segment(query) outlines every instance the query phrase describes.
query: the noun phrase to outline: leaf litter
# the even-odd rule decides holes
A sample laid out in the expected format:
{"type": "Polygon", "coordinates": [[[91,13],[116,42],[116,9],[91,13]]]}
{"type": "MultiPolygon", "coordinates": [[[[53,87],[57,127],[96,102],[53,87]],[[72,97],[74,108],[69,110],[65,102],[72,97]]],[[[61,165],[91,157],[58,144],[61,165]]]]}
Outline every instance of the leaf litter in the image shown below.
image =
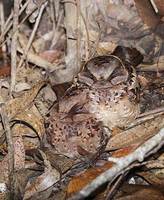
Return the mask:
{"type": "Polygon", "coordinates": [[[164,127],[164,112],[163,53],[162,22],[164,13],[160,5],[160,1],[156,1],[151,7],[152,1],[139,2],[135,0],[129,1],[108,2],[102,1],[54,1],[6,1],[0,3],[1,21],[0,42],[0,110],[1,114],[0,125],[0,199],[49,199],[57,199],[61,200],[68,199],[126,199],[130,198],[151,199],[163,199],[164,171],[163,155],[164,127]],[[159,13],[154,15],[154,10],[159,9],[159,13]],[[16,66],[13,61],[15,58],[16,66]],[[17,22],[19,26],[15,26],[17,22]]]}

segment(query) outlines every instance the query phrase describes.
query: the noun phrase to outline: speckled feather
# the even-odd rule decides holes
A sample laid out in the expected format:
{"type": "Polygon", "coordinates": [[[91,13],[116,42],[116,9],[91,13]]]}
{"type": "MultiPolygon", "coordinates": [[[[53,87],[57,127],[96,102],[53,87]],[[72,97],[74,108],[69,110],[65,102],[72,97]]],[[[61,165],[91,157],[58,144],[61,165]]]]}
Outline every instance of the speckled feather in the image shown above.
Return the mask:
{"type": "MultiPolygon", "coordinates": [[[[60,99],[58,110],[54,109],[50,114],[49,121],[49,127],[47,130],[49,142],[55,147],[57,151],[70,157],[79,156],[78,148],[79,146],[83,149],[90,152],[96,152],[101,143],[101,139],[103,135],[103,126],[107,127],[111,130],[116,127],[123,128],[129,125],[138,116],[140,111],[138,101],[137,89],[138,85],[137,78],[134,68],[128,65],[128,67],[124,66],[119,67],[119,65],[116,61],[116,67],[114,67],[112,62],[112,70],[107,70],[108,65],[110,69],[110,63],[106,64],[103,63],[103,69],[96,72],[94,66],[88,67],[88,74],[83,72],[79,75],[80,79],[77,83],[75,88],[61,100],[60,99]]],[[[102,58],[100,58],[101,63],[96,65],[96,68],[101,67],[102,58]]]]}

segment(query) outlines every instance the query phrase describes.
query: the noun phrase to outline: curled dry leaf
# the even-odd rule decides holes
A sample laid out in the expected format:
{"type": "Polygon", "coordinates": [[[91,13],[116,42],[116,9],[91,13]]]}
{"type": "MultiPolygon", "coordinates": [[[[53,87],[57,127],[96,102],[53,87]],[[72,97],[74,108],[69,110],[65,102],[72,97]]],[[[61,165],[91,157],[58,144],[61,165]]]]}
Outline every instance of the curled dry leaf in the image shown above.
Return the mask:
{"type": "Polygon", "coordinates": [[[25,83],[20,83],[22,82],[18,83],[15,85],[15,89],[14,90],[15,92],[19,92],[30,89],[31,88],[29,84],[24,82],[25,83]]]}
{"type": "Polygon", "coordinates": [[[162,114],[161,116],[157,117],[156,118],[152,120],[148,120],[148,121],[142,124],[125,131],[122,132],[112,137],[109,141],[107,145],[106,150],[110,150],[119,149],[129,146],[129,145],[138,144],[138,145],[144,142],[149,138],[155,135],[164,125],[164,119],[162,114]]]}
{"type": "Polygon", "coordinates": [[[42,117],[35,106],[33,105],[30,109],[25,111],[22,113],[18,114],[14,120],[13,120],[15,132],[14,135],[16,135],[18,137],[23,137],[24,148],[27,150],[29,149],[36,148],[40,145],[40,141],[42,138],[44,131],[45,133],[44,126],[44,122],[42,117]]]}
{"type": "Polygon", "coordinates": [[[109,54],[113,52],[117,45],[117,44],[111,41],[112,42],[99,42],[99,43],[96,50],[97,50],[98,55],[102,55],[109,54]]]}
{"type": "Polygon", "coordinates": [[[43,74],[41,69],[39,68],[32,68],[27,66],[23,66],[17,70],[17,75],[16,80],[17,84],[29,84],[31,89],[31,85],[35,84],[36,82],[43,81],[44,79],[44,74],[43,74]]]}
{"type": "Polygon", "coordinates": [[[78,175],[74,177],[73,178],[69,183],[67,187],[67,197],[71,197],[74,194],[79,191],[93,180],[102,173],[113,166],[113,163],[111,162],[107,162],[107,163],[100,167],[101,166],[97,167],[94,167],[87,170],[79,175],[78,175]]]}
{"type": "Polygon", "coordinates": [[[50,86],[51,85],[48,85],[42,89],[39,93],[36,99],[35,100],[35,104],[37,108],[43,117],[44,116],[49,112],[49,110],[57,99],[55,92],[54,92],[50,86]]]}
{"type": "Polygon", "coordinates": [[[55,169],[50,169],[46,171],[42,174],[42,175],[36,178],[32,183],[28,183],[25,190],[24,200],[28,199],[37,193],[41,192],[48,189],[49,188],[58,181],[59,181],[60,177],[60,176],[59,172],[55,169]]]}
{"type": "Polygon", "coordinates": [[[152,200],[156,200],[161,199],[159,200],[164,200],[164,196],[163,189],[162,187],[146,185],[139,185],[127,184],[120,188],[118,195],[116,195],[115,199],[118,200],[122,200],[137,199],[152,200]]]}
{"type": "Polygon", "coordinates": [[[141,172],[138,172],[137,174],[142,177],[149,183],[153,185],[162,185],[160,186],[164,185],[164,178],[163,177],[159,177],[155,174],[155,170],[154,172],[152,171],[145,171],[141,172]]]}
{"type": "Polygon", "coordinates": [[[17,115],[15,119],[19,124],[19,120],[21,125],[21,122],[24,122],[28,125],[32,127],[30,128],[34,130],[33,131],[31,134],[26,132],[27,131],[22,132],[21,135],[24,136],[34,137],[38,136],[39,139],[41,139],[43,135],[44,131],[44,121],[42,117],[35,106],[34,104],[29,110],[25,110],[24,112],[17,115]]]}
{"type": "Polygon", "coordinates": [[[42,81],[40,82],[39,82],[35,85],[29,90],[24,93],[24,94],[17,98],[9,100],[10,101],[6,102],[5,107],[6,112],[9,118],[10,119],[14,118],[16,115],[22,112],[28,108],[32,103],[39,91],[45,84],[45,83],[46,82],[42,81]]]}
{"type": "Polygon", "coordinates": [[[75,161],[74,160],[67,157],[63,155],[58,154],[54,154],[56,153],[52,150],[46,150],[45,153],[52,166],[57,169],[61,169],[59,170],[63,173],[70,169],[73,165],[75,161]]]}
{"type": "MultiPolygon", "coordinates": [[[[108,169],[110,169],[113,165],[113,163],[111,162],[107,162],[103,165],[98,167],[93,167],[89,169],[88,169],[84,172],[79,175],[76,176],[72,178],[72,179],[69,183],[67,189],[67,193],[68,197],[72,196],[75,193],[79,191],[85,186],[88,184],[94,179],[102,173],[108,169]]],[[[125,156],[134,151],[135,147],[136,146],[131,146],[133,147],[129,147],[116,151],[115,150],[112,154],[112,158],[113,157],[119,158],[125,156]]]]}
{"type": "Polygon", "coordinates": [[[25,186],[26,186],[29,179],[38,175],[40,173],[36,170],[37,171],[33,170],[26,169],[23,169],[15,171],[15,186],[14,191],[15,189],[14,193],[15,191],[15,199],[23,199],[24,194],[25,190],[25,186]]]}

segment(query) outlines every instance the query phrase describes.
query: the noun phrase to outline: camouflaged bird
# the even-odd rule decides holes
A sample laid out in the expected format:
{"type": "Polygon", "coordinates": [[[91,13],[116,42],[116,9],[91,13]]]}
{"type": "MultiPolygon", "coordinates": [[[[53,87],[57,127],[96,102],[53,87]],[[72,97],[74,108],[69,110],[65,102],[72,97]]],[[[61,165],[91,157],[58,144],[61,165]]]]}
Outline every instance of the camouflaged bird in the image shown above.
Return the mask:
{"type": "Polygon", "coordinates": [[[54,109],[50,114],[49,121],[49,127],[47,130],[49,140],[55,147],[57,151],[71,157],[78,155],[78,147],[79,147],[89,152],[95,152],[100,145],[104,134],[105,127],[111,130],[115,128],[123,128],[128,126],[139,115],[140,111],[138,100],[138,87],[139,87],[136,73],[134,68],[127,59],[122,60],[115,55],[111,55],[107,56],[101,56],[95,57],[88,61],[85,66],[83,71],[78,75],[76,84],[69,89],[58,104],[58,108],[54,109]]]}

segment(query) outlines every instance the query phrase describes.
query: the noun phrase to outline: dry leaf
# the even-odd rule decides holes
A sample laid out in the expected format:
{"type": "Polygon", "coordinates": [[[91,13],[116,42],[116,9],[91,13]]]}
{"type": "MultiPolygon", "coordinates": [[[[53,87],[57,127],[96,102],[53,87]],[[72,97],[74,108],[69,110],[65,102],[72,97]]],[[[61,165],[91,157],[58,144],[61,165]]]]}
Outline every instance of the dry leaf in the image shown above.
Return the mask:
{"type": "Polygon", "coordinates": [[[37,108],[41,114],[42,116],[46,116],[50,109],[53,105],[54,103],[57,99],[55,92],[54,92],[50,86],[51,85],[48,85],[42,89],[39,93],[36,99],[35,100],[35,104],[37,108]]]}
{"type": "Polygon", "coordinates": [[[110,162],[107,162],[106,164],[100,167],[101,166],[97,167],[94,167],[89,169],[77,176],[73,177],[71,181],[69,183],[67,189],[67,196],[69,197],[73,195],[74,194],[79,191],[93,180],[102,173],[113,166],[114,165],[110,162]]]}
{"type": "Polygon", "coordinates": [[[44,161],[45,168],[45,172],[34,180],[34,181],[28,183],[25,190],[24,200],[36,195],[46,190],[46,194],[48,189],[49,192],[51,192],[51,188],[50,187],[58,181],[59,181],[60,177],[60,173],[56,169],[52,169],[50,162],[47,158],[46,154],[43,151],[39,150],[40,153],[44,161]]]}
{"type": "Polygon", "coordinates": [[[108,150],[121,149],[121,148],[129,146],[129,145],[145,143],[143,142],[147,140],[147,139],[155,135],[164,125],[164,119],[162,114],[161,116],[154,118],[156,119],[150,120],[142,124],[125,131],[114,136],[110,139],[107,145],[106,150],[108,150]]]}
{"type": "Polygon", "coordinates": [[[15,199],[21,199],[19,198],[23,199],[24,194],[26,185],[27,185],[28,180],[32,178],[37,176],[40,173],[36,170],[37,171],[33,170],[26,169],[23,169],[15,171],[15,184],[14,188],[15,192],[14,190],[15,194],[15,199]]]}
{"type": "Polygon", "coordinates": [[[19,124],[19,120],[21,125],[22,122],[28,123],[26,124],[32,127],[30,128],[33,128],[33,131],[31,132],[28,131],[28,134],[26,130],[21,133],[22,136],[36,137],[36,136],[40,139],[42,138],[44,131],[45,133],[44,124],[44,120],[40,114],[34,104],[30,109],[28,109],[24,110],[24,112],[17,115],[16,116],[14,120],[17,120],[19,124]]]}
{"type": "Polygon", "coordinates": [[[137,199],[142,200],[140,199],[149,200],[164,200],[164,193],[162,187],[161,188],[159,187],[144,185],[136,185],[128,184],[130,185],[126,185],[121,188],[118,194],[115,198],[117,200],[130,200],[137,199]]]}
{"type": "Polygon", "coordinates": [[[15,87],[14,91],[16,92],[20,92],[25,90],[29,90],[31,87],[29,84],[24,82],[24,83],[19,82],[19,83],[16,84],[15,87]]]}
{"type": "Polygon", "coordinates": [[[159,178],[158,175],[157,177],[153,171],[144,171],[142,172],[138,172],[137,174],[142,177],[149,183],[153,185],[164,185],[164,176],[163,178],[159,178]]]}
{"type": "Polygon", "coordinates": [[[14,99],[12,99],[7,102],[6,101],[5,108],[6,112],[9,118],[10,119],[14,118],[17,114],[21,114],[20,113],[25,111],[29,106],[31,106],[32,103],[39,91],[45,84],[45,82],[43,81],[41,82],[39,82],[35,85],[29,90],[27,91],[22,95],[21,96],[14,99]]]}
{"type": "MultiPolygon", "coordinates": [[[[88,169],[84,172],[81,173],[81,174],[74,177],[72,179],[69,183],[67,189],[67,193],[68,197],[72,196],[75,193],[79,191],[93,180],[98,176],[105,171],[109,169],[113,166],[113,163],[111,162],[107,162],[102,166],[97,167],[93,167],[89,169],[88,169]]],[[[129,147],[113,152],[111,156],[119,158],[127,155],[133,151],[134,151],[135,147],[134,145],[133,147],[129,147]]]]}
{"type": "Polygon", "coordinates": [[[63,155],[58,154],[54,154],[56,153],[52,150],[46,150],[45,153],[52,166],[57,169],[61,169],[59,170],[63,173],[65,172],[73,166],[74,162],[73,160],[63,155]]]}
{"type": "Polygon", "coordinates": [[[58,181],[59,181],[60,177],[60,176],[59,172],[55,169],[50,169],[52,170],[49,170],[44,173],[40,176],[36,178],[33,182],[28,184],[26,187],[25,191],[24,200],[29,198],[33,196],[35,194],[45,190],[52,186],[52,185],[58,181]]]}

